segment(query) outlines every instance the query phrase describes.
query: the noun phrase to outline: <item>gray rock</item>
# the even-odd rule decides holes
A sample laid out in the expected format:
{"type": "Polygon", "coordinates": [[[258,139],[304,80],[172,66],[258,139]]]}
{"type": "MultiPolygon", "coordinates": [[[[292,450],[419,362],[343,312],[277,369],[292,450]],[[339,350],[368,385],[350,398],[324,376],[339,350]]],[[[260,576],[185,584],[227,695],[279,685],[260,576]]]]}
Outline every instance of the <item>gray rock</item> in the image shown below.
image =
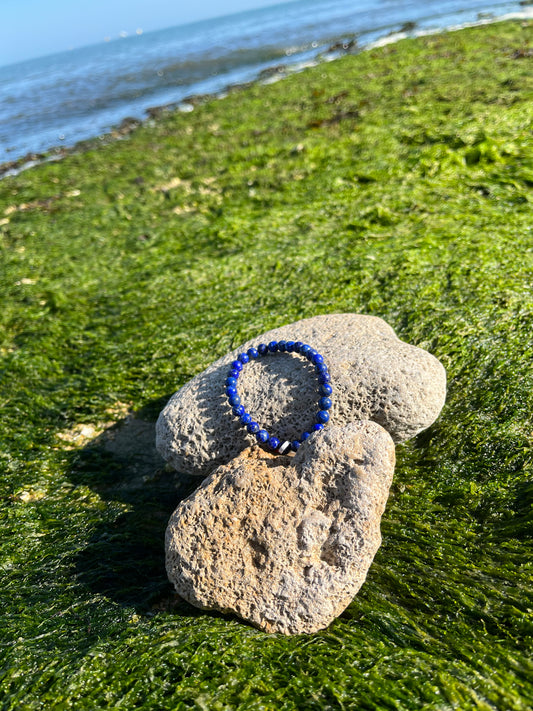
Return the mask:
{"type": "Polygon", "coordinates": [[[256,446],[246,450],[231,462],[216,469],[189,498],[181,502],[171,518],[166,532],[166,562],[168,575],[178,594],[197,607],[234,613],[265,631],[288,634],[309,633],[325,628],[346,608],[363,583],[381,541],[380,524],[393,475],[395,459],[394,444],[389,434],[377,424],[368,421],[350,423],[344,427],[332,426],[312,435],[293,457],[273,455],[256,446]]]}
{"type": "MultiPolygon", "coordinates": [[[[446,375],[442,364],[428,352],[399,340],[390,326],[380,318],[354,314],[334,314],[313,317],[265,333],[218,360],[180,389],[171,399],[160,415],[156,429],[158,451],[175,469],[186,474],[205,476],[218,465],[229,462],[240,452],[254,443],[254,439],[233,415],[224,395],[224,383],[229,366],[239,353],[253,345],[274,340],[302,340],[321,352],[329,366],[334,390],[330,424],[341,424],[362,419],[373,420],[385,428],[396,442],[405,441],[426,428],[437,418],[445,401],[446,375]]],[[[246,365],[239,379],[239,393],[246,410],[269,432],[283,440],[292,440],[312,427],[317,409],[317,383],[313,368],[303,357],[293,354],[277,354],[246,365]]]]}

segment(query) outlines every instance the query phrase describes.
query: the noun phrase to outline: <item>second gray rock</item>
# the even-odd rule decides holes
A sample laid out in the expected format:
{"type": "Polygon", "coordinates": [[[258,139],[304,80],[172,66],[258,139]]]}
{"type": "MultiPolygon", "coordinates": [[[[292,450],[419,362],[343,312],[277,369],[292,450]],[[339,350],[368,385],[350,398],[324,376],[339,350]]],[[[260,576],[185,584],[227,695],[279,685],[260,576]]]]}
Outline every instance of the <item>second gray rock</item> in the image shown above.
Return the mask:
{"type": "MultiPolygon", "coordinates": [[[[372,420],[387,430],[395,442],[405,441],[430,426],[438,416],[444,404],[446,392],[446,375],[442,364],[427,351],[401,341],[390,326],[380,318],[349,313],[316,316],[262,334],[214,363],[179,390],[171,399],[161,414],[156,427],[158,451],[177,471],[204,477],[218,465],[227,463],[255,441],[233,415],[224,395],[224,383],[229,366],[239,353],[253,345],[274,340],[299,340],[309,344],[323,355],[330,370],[334,390],[330,424],[342,425],[355,420],[372,420]]],[[[246,410],[269,432],[283,440],[292,440],[312,427],[317,409],[317,384],[313,367],[302,357],[291,354],[278,354],[246,365],[239,379],[239,392],[246,410]]]]}

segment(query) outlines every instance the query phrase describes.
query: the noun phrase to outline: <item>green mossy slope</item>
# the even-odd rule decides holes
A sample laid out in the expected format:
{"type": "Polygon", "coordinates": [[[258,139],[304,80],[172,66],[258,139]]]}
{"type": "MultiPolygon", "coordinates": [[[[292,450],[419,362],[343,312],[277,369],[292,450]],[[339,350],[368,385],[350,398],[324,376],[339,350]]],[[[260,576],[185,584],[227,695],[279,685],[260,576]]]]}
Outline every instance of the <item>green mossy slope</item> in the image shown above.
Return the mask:
{"type": "Polygon", "coordinates": [[[515,21],[406,41],[325,64],[268,86],[255,86],[200,105],[190,114],[168,113],[120,141],[98,146],[0,181],[1,510],[0,705],[5,710],[116,708],[238,710],[341,709],[529,709],[533,704],[532,410],[533,406],[533,91],[532,24],[515,21]],[[363,312],[386,318],[401,338],[434,352],[447,368],[450,393],[441,417],[431,429],[399,448],[395,480],[382,525],[383,543],[360,594],[329,630],[307,637],[266,636],[235,619],[203,613],[175,600],[163,568],[163,535],[168,515],[192,483],[179,484],[140,448],[137,426],[154,421],[165,398],[218,356],[261,331],[321,312],[363,312]],[[112,449],[97,424],[116,420],[130,408],[119,434],[132,448],[112,449]]]}

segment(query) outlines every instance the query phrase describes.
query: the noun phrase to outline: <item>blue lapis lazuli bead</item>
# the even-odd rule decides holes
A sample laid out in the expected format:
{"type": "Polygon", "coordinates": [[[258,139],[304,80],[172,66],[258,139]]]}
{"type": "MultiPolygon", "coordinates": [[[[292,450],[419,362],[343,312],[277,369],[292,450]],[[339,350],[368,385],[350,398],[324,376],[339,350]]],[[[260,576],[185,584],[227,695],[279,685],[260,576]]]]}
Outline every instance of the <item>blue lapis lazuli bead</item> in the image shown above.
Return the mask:
{"type": "Polygon", "coordinates": [[[252,418],[250,414],[245,412],[240,418],[241,422],[243,425],[247,425],[251,423],[252,422],[252,418]]]}
{"type": "Polygon", "coordinates": [[[262,343],[258,345],[257,349],[260,356],[265,356],[268,351],[268,347],[266,344],[262,343]]]}
{"type": "Polygon", "coordinates": [[[280,445],[280,441],[277,437],[273,436],[271,436],[268,441],[269,446],[274,450],[278,450],[277,449],[280,445]]]}
{"type": "Polygon", "coordinates": [[[331,379],[329,372],[323,372],[325,373],[320,373],[318,377],[320,383],[322,384],[329,383],[331,379]]]}
{"type": "Polygon", "coordinates": [[[226,383],[225,383],[227,387],[236,387],[237,383],[237,379],[234,377],[230,376],[226,379],[226,383]]]}
{"type": "Polygon", "coordinates": [[[319,374],[321,373],[328,372],[328,368],[326,364],[324,363],[320,363],[315,366],[315,372],[319,374]]]}
{"type": "Polygon", "coordinates": [[[319,407],[323,410],[328,410],[331,408],[332,404],[332,400],[328,397],[323,396],[325,397],[320,398],[319,403],[319,407]]]}
{"type": "Polygon", "coordinates": [[[319,353],[314,349],[311,348],[306,354],[306,358],[310,361],[312,362],[314,357],[319,353]]]}
{"type": "Polygon", "coordinates": [[[239,396],[236,394],[228,397],[228,401],[229,403],[232,407],[237,406],[241,404],[241,400],[239,396]]]}
{"type": "Polygon", "coordinates": [[[241,372],[235,369],[231,369],[228,373],[228,378],[233,378],[237,379],[239,377],[240,373],[241,372]]]}
{"type": "Polygon", "coordinates": [[[248,354],[246,353],[241,353],[240,355],[239,353],[238,360],[243,364],[245,364],[249,362],[250,358],[248,354]]]}
{"type": "Polygon", "coordinates": [[[295,452],[298,450],[301,444],[300,441],[297,440],[293,440],[295,441],[291,442],[291,449],[295,452]]]}
{"type": "Polygon", "coordinates": [[[322,383],[320,387],[320,393],[325,396],[328,396],[332,394],[332,386],[328,383],[322,383]]]}
{"type": "Polygon", "coordinates": [[[296,341],[294,344],[294,352],[300,353],[302,348],[304,344],[300,341],[296,341]]]}
{"type": "Polygon", "coordinates": [[[247,431],[252,434],[256,434],[259,431],[260,427],[258,423],[254,421],[251,421],[247,426],[247,431]]]}
{"type": "Polygon", "coordinates": [[[307,357],[307,355],[311,349],[311,348],[309,345],[305,344],[303,345],[302,345],[300,349],[300,353],[306,357],[307,357]]]}
{"type": "Polygon", "coordinates": [[[323,429],[324,429],[324,425],[321,423],[318,422],[314,424],[313,429],[315,431],[319,431],[323,429]]]}
{"type": "Polygon", "coordinates": [[[232,386],[228,386],[225,391],[227,396],[230,397],[238,394],[237,391],[236,387],[232,386]]]}
{"type": "Polygon", "coordinates": [[[240,417],[245,414],[245,409],[243,405],[242,404],[233,407],[233,414],[239,417],[240,417]]]}
{"type": "Polygon", "coordinates": [[[284,340],[280,340],[278,343],[278,350],[281,352],[285,352],[286,350],[286,341],[284,340]]]}
{"type": "Polygon", "coordinates": [[[324,364],[324,359],[322,355],[319,353],[315,353],[312,358],[312,361],[314,365],[324,364]]]}
{"type": "Polygon", "coordinates": [[[319,410],[321,411],[317,412],[316,419],[318,423],[324,424],[328,422],[329,420],[329,414],[328,412],[324,410],[319,410]]]}
{"type": "Polygon", "coordinates": [[[260,429],[255,435],[258,442],[262,443],[266,443],[269,439],[269,433],[265,430],[264,429],[260,429]]]}
{"type": "Polygon", "coordinates": [[[278,349],[278,342],[276,341],[272,341],[268,344],[268,348],[269,352],[276,352],[278,349]]]}
{"type": "Polygon", "coordinates": [[[257,359],[259,356],[259,352],[256,348],[252,347],[248,349],[247,353],[250,359],[257,359]]]}
{"type": "Polygon", "coordinates": [[[243,364],[238,360],[234,360],[232,363],[232,369],[239,371],[241,371],[243,368],[243,364]]]}
{"type": "Polygon", "coordinates": [[[290,353],[294,352],[294,341],[287,341],[286,344],[286,351],[290,353]]]}
{"type": "Polygon", "coordinates": [[[306,431],[304,432],[303,432],[300,438],[300,439],[302,442],[306,440],[310,437],[310,433],[306,431]]]}

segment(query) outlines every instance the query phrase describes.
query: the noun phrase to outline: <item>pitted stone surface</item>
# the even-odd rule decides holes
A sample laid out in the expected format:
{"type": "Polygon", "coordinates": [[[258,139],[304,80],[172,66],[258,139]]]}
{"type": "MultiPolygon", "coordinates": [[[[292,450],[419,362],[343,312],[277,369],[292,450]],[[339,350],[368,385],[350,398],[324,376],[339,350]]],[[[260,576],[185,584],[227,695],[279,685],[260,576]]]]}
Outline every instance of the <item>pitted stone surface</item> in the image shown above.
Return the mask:
{"type": "Polygon", "coordinates": [[[377,424],[368,421],[350,423],[344,427],[332,426],[312,435],[293,457],[272,455],[257,446],[244,451],[231,462],[216,469],[191,496],[180,504],[170,519],[166,535],[166,564],[169,577],[179,595],[200,608],[234,613],[265,631],[288,634],[309,633],[325,628],[346,608],[363,583],[381,541],[380,522],[387,500],[395,463],[394,444],[389,434],[377,424]]]}
{"type": "MultiPolygon", "coordinates": [[[[446,375],[441,363],[426,351],[399,340],[390,326],[380,318],[354,314],[335,314],[312,317],[262,334],[215,362],[178,391],[160,414],[156,429],[158,452],[180,473],[205,476],[219,464],[227,463],[255,441],[233,415],[224,395],[224,383],[229,366],[239,353],[253,345],[274,340],[300,340],[309,344],[323,355],[331,373],[333,392],[330,425],[364,419],[373,420],[385,428],[396,442],[405,441],[426,428],[437,418],[445,401],[446,375]]],[[[238,389],[243,405],[259,424],[281,440],[293,440],[312,427],[317,409],[317,386],[313,367],[301,356],[294,354],[275,354],[246,365],[239,379],[238,389]]]]}

